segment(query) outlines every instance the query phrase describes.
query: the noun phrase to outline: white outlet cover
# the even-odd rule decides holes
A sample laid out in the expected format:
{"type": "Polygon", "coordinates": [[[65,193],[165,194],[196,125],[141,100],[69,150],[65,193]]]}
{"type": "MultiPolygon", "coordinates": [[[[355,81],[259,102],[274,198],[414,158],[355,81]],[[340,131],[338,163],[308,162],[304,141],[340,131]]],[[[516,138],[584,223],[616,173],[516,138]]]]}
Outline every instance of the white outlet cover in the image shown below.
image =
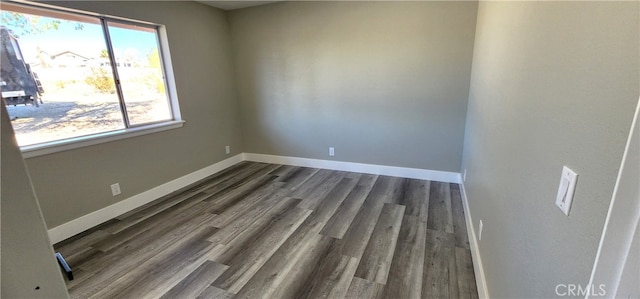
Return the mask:
{"type": "Polygon", "coordinates": [[[111,188],[112,194],[113,196],[117,196],[117,195],[121,194],[121,191],[119,183],[115,183],[110,186],[111,188]]]}
{"type": "Polygon", "coordinates": [[[483,226],[483,222],[481,219],[479,222],[479,227],[478,240],[480,241],[482,238],[483,226]]]}
{"type": "Polygon", "coordinates": [[[575,191],[577,180],[578,174],[566,166],[563,166],[560,182],[555,202],[557,206],[561,209],[564,214],[568,216],[571,206],[575,191]]]}
{"type": "Polygon", "coordinates": [[[329,147],[329,156],[335,156],[335,151],[334,147],[329,147]]]}

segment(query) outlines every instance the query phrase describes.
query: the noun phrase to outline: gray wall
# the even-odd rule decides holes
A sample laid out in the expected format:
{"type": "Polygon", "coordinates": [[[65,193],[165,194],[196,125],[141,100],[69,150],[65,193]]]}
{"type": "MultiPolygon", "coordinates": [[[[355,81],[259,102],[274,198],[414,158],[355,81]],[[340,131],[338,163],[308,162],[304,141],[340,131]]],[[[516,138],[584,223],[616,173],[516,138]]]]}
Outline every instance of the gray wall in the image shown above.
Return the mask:
{"type": "Polygon", "coordinates": [[[336,146],[336,160],[453,171],[468,170],[466,187],[475,224],[482,218],[486,227],[479,245],[492,297],[554,297],[557,283],[587,284],[640,88],[639,2],[481,2],[476,20],[476,2],[299,2],[279,3],[225,13],[194,2],[54,2],[60,5],[160,23],[167,27],[183,117],[187,120],[184,128],[28,159],[28,164],[48,227],[54,227],[224,159],[224,145],[230,144],[234,151],[327,159],[327,146],[336,146]],[[578,188],[570,216],[565,216],[553,205],[563,164],[579,172],[578,188]],[[108,186],[120,181],[124,194],[112,198],[108,186]]]}
{"type": "Polygon", "coordinates": [[[19,149],[15,140],[13,131],[4,103],[0,107],[1,112],[0,119],[1,138],[0,142],[2,146],[0,164],[2,168],[0,200],[1,213],[0,236],[1,251],[0,258],[2,265],[0,272],[1,281],[0,286],[0,297],[9,298],[68,298],[66,287],[62,279],[61,272],[56,263],[43,218],[19,149]]]}
{"type": "Polygon", "coordinates": [[[228,25],[223,11],[195,2],[110,2],[77,1],[63,2],[55,1],[55,5],[63,6],[158,23],[166,26],[182,115],[186,122],[183,128],[32,158],[26,160],[48,227],[51,228],[92,212],[227,158],[224,149],[224,145],[231,145],[233,155],[242,152],[240,134],[239,113],[231,64],[230,46],[228,25]],[[109,185],[119,181],[123,194],[112,198],[109,185]]]}
{"type": "Polygon", "coordinates": [[[479,7],[462,169],[468,169],[466,187],[475,228],[481,218],[484,223],[483,238],[479,244],[491,297],[555,297],[556,284],[587,284],[637,101],[640,94],[639,2],[481,2],[479,7]],[[554,204],[563,164],[579,173],[576,193],[570,215],[566,217],[554,204]]]}
{"type": "Polygon", "coordinates": [[[244,145],[247,152],[323,159],[328,159],[328,146],[334,146],[336,150],[335,160],[459,172],[460,168],[475,26],[477,2],[286,2],[233,11],[229,15],[238,87],[241,104],[244,145]]]}

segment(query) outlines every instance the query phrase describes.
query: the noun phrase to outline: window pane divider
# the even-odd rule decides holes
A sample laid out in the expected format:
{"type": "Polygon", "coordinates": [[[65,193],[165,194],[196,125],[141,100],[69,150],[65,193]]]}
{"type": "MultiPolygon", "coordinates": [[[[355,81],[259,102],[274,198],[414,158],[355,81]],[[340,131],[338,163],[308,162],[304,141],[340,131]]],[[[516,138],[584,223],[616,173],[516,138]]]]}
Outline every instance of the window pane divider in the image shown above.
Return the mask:
{"type": "Polygon", "coordinates": [[[120,109],[123,117],[123,121],[127,129],[131,127],[126,106],[124,99],[124,95],[121,87],[120,80],[117,68],[117,64],[116,60],[115,53],[112,46],[110,34],[108,28],[107,21],[103,16],[100,19],[106,43],[107,51],[110,59],[112,71],[113,76],[116,90],[119,100],[120,109]]]}
{"type": "MultiPolygon", "coordinates": [[[[70,65],[77,68],[86,67],[84,70],[55,73],[56,69],[66,67],[64,59],[56,64],[40,59],[38,72],[48,73],[47,82],[57,88],[51,88],[53,103],[58,102],[65,97],[76,97],[57,85],[72,82],[74,88],[94,87],[92,92],[85,92],[83,96],[92,97],[87,112],[96,107],[109,113],[99,115],[100,120],[92,119],[79,125],[69,124],[74,128],[79,128],[77,132],[54,135],[57,131],[49,127],[43,134],[24,137],[27,143],[20,146],[25,157],[33,157],[173,129],[182,127],[184,122],[180,114],[173,70],[165,26],[151,22],[109,15],[25,0],[1,0],[0,6],[3,11],[10,11],[20,14],[40,16],[70,23],[84,24],[90,27],[92,36],[90,43],[101,44],[104,40],[104,54],[83,57],[82,65],[74,59],[70,65]],[[126,34],[143,34],[144,46],[132,45],[132,49],[143,49],[147,60],[137,52],[132,53],[121,53],[121,46],[127,43],[126,34]],[[168,106],[162,107],[163,92],[168,106]],[[151,35],[155,35],[155,49],[151,41],[151,35]],[[102,38],[97,38],[98,33],[102,33],[102,38]],[[114,96],[118,97],[116,106],[114,96]],[[106,123],[99,121],[106,118],[106,123]]],[[[71,100],[73,107],[85,107],[80,98],[71,100]]],[[[70,121],[75,121],[78,117],[68,119],[54,119],[54,124],[70,121]]],[[[75,30],[84,30],[84,25],[76,25],[75,30]]],[[[37,63],[36,58],[31,58],[30,64],[37,63]]],[[[24,129],[24,134],[31,134],[32,131],[24,129]]],[[[74,52],[71,58],[77,59],[74,52]]],[[[63,39],[67,37],[56,35],[63,39]]]]}

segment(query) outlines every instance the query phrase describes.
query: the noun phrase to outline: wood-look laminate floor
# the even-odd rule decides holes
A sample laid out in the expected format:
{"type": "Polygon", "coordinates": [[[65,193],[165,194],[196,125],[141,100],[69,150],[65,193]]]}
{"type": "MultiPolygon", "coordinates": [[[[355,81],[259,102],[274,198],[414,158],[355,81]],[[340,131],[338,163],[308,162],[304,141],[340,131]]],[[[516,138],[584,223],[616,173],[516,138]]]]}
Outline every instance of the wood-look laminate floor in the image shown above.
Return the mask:
{"type": "Polygon", "coordinates": [[[74,270],[75,280],[66,283],[73,298],[306,298],[477,298],[477,292],[459,188],[457,184],[271,164],[242,162],[202,181],[114,219],[102,225],[56,245],[74,270]]]}

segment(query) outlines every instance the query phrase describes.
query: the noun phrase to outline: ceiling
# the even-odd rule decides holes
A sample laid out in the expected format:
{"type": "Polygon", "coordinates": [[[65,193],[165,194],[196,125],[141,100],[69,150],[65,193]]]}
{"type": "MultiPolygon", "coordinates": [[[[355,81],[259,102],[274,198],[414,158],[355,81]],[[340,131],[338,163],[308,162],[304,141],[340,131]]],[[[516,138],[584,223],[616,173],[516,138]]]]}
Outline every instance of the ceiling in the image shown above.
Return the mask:
{"type": "Polygon", "coordinates": [[[247,1],[243,0],[227,1],[215,1],[199,0],[195,0],[198,2],[212,6],[218,8],[225,10],[231,10],[249,7],[262,5],[276,2],[280,1],[247,1]]]}

